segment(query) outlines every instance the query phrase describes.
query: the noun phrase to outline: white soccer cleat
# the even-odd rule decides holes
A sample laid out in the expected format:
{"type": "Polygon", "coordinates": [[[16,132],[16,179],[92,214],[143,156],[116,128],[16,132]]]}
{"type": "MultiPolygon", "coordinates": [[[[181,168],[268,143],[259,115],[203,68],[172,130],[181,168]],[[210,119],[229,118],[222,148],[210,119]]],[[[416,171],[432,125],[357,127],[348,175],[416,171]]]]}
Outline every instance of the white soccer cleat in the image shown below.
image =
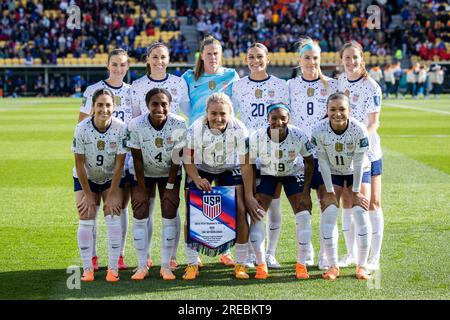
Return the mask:
{"type": "Polygon", "coordinates": [[[314,266],[314,255],[315,257],[314,249],[312,245],[313,244],[310,244],[308,252],[306,257],[306,261],[305,262],[306,266],[314,266]]]}
{"type": "Polygon", "coordinates": [[[267,267],[270,269],[277,269],[281,268],[281,266],[274,256],[269,254],[266,255],[266,259],[267,267]]]}
{"type": "Polygon", "coordinates": [[[319,256],[318,259],[318,269],[321,270],[328,270],[330,267],[327,258],[324,256],[319,256]]]}
{"type": "Polygon", "coordinates": [[[355,265],[355,260],[352,254],[347,254],[341,258],[338,264],[339,267],[348,267],[352,265],[355,265]]]}
{"type": "Polygon", "coordinates": [[[250,254],[247,259],[244,265],[245,265],[246,268],[254,268],[255,266],[255,264],[256,258],[254,254],[250,254]]]}

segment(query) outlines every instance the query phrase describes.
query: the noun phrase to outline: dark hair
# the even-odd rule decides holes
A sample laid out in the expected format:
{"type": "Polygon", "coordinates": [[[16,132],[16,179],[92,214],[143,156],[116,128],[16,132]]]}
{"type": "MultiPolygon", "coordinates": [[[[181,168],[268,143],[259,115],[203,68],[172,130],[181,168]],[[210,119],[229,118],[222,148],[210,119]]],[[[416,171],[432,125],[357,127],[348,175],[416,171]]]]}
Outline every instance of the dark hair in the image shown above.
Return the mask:
{"type": "MultiPolygon", "coordinates": [[[[153,50],[159,47],[165,48],[168,51],[169,55],[169,60],[170,58],[170,52],[169,48],[166,44],[157,41],[150,44],[147,49],[147,54],[146,52],[145,59],[146,57],[146,60],[153,50]]],[[[151,73],[151,69],[149,64],[147,62],[146,64],[147,74],[150,75],[151,73]]]]}
{"type": "Polygon", "coordinates": [[[145,97],[146,106],[148,106],[151,99],[154,95],[162,93],[163,94],[167,96],[170,104],[172,101],[172,97],[169,91],[163,88],[154,88],[147,92],[147,93],[145,97]]]}
{"type": "Polygon", "coordinates": [[[328,106],[329,102],[333,100],[343,100],[347,102],[347,104],[349,107],[350,109],[350,104],[348,96],[344,93],[339,91],[332,94],[328,97],[326,105],[328,106]]]}
{"type": "Polygon", "coordinates": [[[114,104],[114,95],[110,89],[106,88],[102,88],[94,92],[93,96],[92,97],[92,102],[94,106],[96,101],[100,95],[107,95],[111,96],[114,104]]]}

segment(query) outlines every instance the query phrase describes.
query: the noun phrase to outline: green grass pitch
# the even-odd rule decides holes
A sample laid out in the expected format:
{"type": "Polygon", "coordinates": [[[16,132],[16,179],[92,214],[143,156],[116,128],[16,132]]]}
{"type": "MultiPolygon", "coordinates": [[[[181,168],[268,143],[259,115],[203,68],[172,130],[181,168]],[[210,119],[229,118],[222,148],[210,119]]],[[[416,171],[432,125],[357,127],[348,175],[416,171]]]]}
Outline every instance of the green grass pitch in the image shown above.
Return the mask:
{"type": "MultiPolygon", "coordinates": [[[[107,259],[105,222],[100,215],[99,261],[102,268],[93,283],[82,284],[80,290],[69,290],[66,285],[68,266],[81,265],[76,241],[77,219],[72,188],[72,176],[73,156],[70,150],[80,99],[43,98],[39,99],[0,99],[0,257],[0,299],[259,299],[450,299],[450,277],[446,269],[450,256],[450,205],[450,96],[444,96],[439,100],[384,100],[380,131],[384,153],[383,204],[385,215],[385,233],[381,261],[381,271],[370,284],[355,280],[353,268],[342,269],[342,275],[335,283],[320,279],[321,272],[315,267],[310,267],[311,280],[299,281],[294,278],[296,249],[295,222],[287,200],[283,198],[283,225],[277,255],[283,269],[272,271],[268,281],[249,280],[240,282],[232,277],[232,270],[218,264],[216,258],[203,258],[205,265],[197,281],[189,282],[181,280],[183,269],[176,270],[177,281],[165,282],[159,277],[160,247],[160,210],[156,209],[152,251],[157,266],[151,269],[149,279],[135,284],[130,280],[131,269],[121,273],[121,281],[112,285],[104,280],[107,259]]],[[[313,244],[317,254],[319,243],[318,233],[319,215],[316,205],[313,212],[313,244]]],[[[126,260],[130,267],[137,265],[131,235],[129,231],[126,260]]],[[[178,259],[182,264],[185,260],[183,247],[179,246],[178,259]]],[[[340,231],[339,247],[340,255],[344,252],[343,238],[340,231]]]]}

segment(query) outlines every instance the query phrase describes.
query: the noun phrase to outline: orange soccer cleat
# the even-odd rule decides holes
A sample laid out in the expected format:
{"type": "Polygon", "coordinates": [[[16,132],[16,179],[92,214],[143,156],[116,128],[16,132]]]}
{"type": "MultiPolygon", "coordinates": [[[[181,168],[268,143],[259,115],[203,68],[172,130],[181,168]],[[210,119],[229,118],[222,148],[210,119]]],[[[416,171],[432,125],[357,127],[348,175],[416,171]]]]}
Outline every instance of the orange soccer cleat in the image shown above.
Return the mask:
{"type": "Polygon", "coordinates": [[[336,279],[339,275],[339,268],[332,266],[326,272],[322,274],[322,278],[328,280],[332,281],[336,280],[336,279]]]}
{"type": "Polygon", "coordinates": [[[169,268],[161,268],[160,271],[160,275],[163,279],[164,280],[170,281],[171,280],[175,280],[176,278],[176,277],[169,268]]]}
{"type": "Polygon", "coordinates": [[[234,274],[236,279],[249,279],[249,274],[248,276],[247,271],[245,265],[237,264],[236,264],[234,268],[234,274]]]}
{"type": "Polygon", "coordinates": [[[183,279],[186,280],[195,280],[199,275],[198,266],[196,265],[188,265],[185,270],[185,274],[183,275],[183,279]]]}
{"type": "Polygon", "coordinates": [[[133,274],[131,278],[132,280],[136,280],[138,281],[143,280],[149,276],[148,268],[146,266],[144,267],[140,267],[134,270],[135,273],[133,274]]]}
{"type": "Polygon", "coordinates": [[[94,281],[94,271],[91,269],[85,269],[81,278],[81,281],[86,282],[90,282],[94,281]]]}
{"type": "Polygon", "coordinates": [[[108,269],[106,279],[107,282],[118,282],[120,280],[119,275],[117,271],[113,269],[108,269]]]}
{"type": "Polygon", "coordinates": [[[235,264],[235,262],[231,254],[229,252],[221,255],[220,256],[219,262],[225,265],[226,266],[234,266],[235,264]]]}
{"type": "Polygon", "coordinates": [[[359,280],[366,280],[370,279],[370,274],[366,268],[365,267],[357,266],[356,269],[356,278],[359,280]]]}
{"type": "Polygon", "coordinates": [[[268,269],[267,264],[263,263],[256,266],[256,272],[255,279],[260,279],[264,280],[268,278],[268,269]]]}
{"type": "Polygon", "coordinates": [[[296,263],[296,278],[299,279],[309,279],[309,275],[307,271],[306,265],[300,264],[301,263],[296,263]]]}

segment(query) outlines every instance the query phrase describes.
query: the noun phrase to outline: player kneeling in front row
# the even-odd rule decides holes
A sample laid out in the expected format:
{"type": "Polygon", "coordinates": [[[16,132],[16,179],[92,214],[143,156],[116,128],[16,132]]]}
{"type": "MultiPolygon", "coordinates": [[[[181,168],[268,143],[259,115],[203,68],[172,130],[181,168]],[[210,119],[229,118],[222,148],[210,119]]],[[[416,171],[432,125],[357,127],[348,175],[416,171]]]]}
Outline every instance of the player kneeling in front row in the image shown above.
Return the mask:
{"type": "Polygon", "coordinates": [[[176,216],[179,205],[179,189],[181,180],[180,157],[185,138],[186,124],[184,119],[170,112],[171,96],[167,90],[160,88],[153,88],[146,95],[145,99],[149,113],[144,114],[132,120],[129,125],[129,135],[128,146],[132,152],[134,161],[135,179],[132,183],[132,191],[131,195],[134,219],[133,228],[133,237],[138,259],[138,266],[132,280],[142,280],[148,276],[147,256],[148,248],[148,236],[149,203],[152,188],[157,184],[160,196],[162,219],[162,257],[160,275],[165,280],[174,280],[175,276],[170,267],[170,259],[176,245],[177,233],[177,225],[176,216]]]}
{"type": "Polygon", "coordinates": [[[94,281],[94,268],[92,262],[93,232],[96,215],[96,206],[100,205],[101,198],[103,198],[105,218],[108,232],[109,264],[106,279],[109,283],[119,281],[118,264],[122,240],[122,229],[120,216],[122,204],[121,180],[126,152],[126,125],[121,121],[113,117],[114,107],[114,97],[111,91],[105,88],[97,91],[93,94],[93,102],[92,115],[77,125],[72,149],[75,154],[74,188],[76,195],[76,202],[79,215],[78,242],[84,270],[81,280],[87,282],[94,281]]]}
{"type": "MultiPolygon", "coordinates": [[[[239,279],[249,279],[244,263],[245,264],[247,257],[247,247],[249,229],[244,201],[244,191],[240,168],[245,158],[246,150],[245,142],[248,136],[247,130],[240,120],[234,117],[232,104],[230,99],[225,93],[214,93],[207,99],[206,115],[196,120],[188,130],[186,146],[184,153],[184,167],[187,174],[186,187],[195,188],[206,191],[212,191],[211,185],[213,181],[219,186],[235,186],[236,190],[237,214],[237,220],[236,263],[234,267],[235,277],[239,279]]],[[[186,253],[188,264],[183,279],[188,280],[194,280],[199,274],[198,269],[199,253],[191,243],[186,243],[186,253]]],[[[185,229],[187,239],[187,230],[185,229]]]]}
{"type": "Polygon", "coordinates": [[[249,175],[244,175],[246,169],[253,173],[252,169],[243,168],[244,181],[245,185],[247,207],[252,219],[250,230],[250,240],[253,246],[256,257],[257,267],[256,279],[265,279],[269,276],[265,259],[264,242],[265,235],[264,228],[264,217],[274,196],[278,183],[282,185],[296,217],[296,232],[298,247],[296,270],[296,278],[301,279],[308,279],[309,277],[306,266],[306,261],[312,233],[311,228],[311,206],[310,187],[314,166],[313,159],[311,154],[312,146],[307,137],[299,128],[288,124],[290,111],[286,105],[280,103],[268,106],[268,127],[259,129],[249,137],[249,153],[250,163],[255,163],[256,159],[260,159],[260,176],[256,178],[256,195],[253,197],[253,179],[245,179],[249,175]],[[303,171],[303,158],[306,166],[303,171]]]}
{"type": "Polygon", "coordinates": [[[362,281],[371,278],[367,269],[367,262],[371,239],[370,221],[368,211],[370,192],[370,163],[367,157],[369,146],[368,133],[365,126],[350,116],[350,109],[348,97],[340,91],[329,96],[327,103],[327,118],[318,123],[314,128],[312,134],[312,142],[316,147],[320,171],[326,188],[326,192],[321,203],[321,236],[330,268],[323,275],[323,279],[334,280],[339,276],[338,257],[338,240],[337,223],[339,202],[344,188],[351,194],[353,206],[352,211],[355,218],[357,234],[357,258],[356,277],[362,281]]]}

